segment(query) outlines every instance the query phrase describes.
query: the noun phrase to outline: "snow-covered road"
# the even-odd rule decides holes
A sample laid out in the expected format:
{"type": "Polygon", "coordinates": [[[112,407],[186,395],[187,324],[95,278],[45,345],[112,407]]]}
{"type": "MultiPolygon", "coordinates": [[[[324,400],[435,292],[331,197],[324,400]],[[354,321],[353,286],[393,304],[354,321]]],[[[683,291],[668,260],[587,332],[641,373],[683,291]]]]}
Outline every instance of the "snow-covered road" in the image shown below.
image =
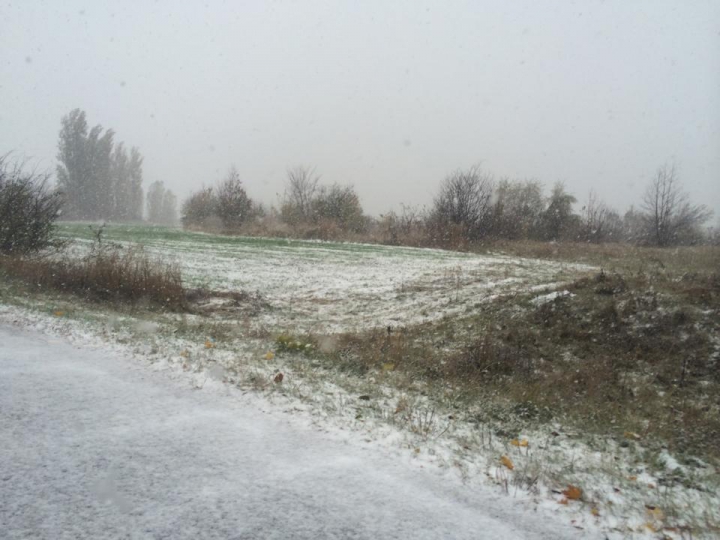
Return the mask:
{"type": "Polygon", "coordinates": [[[0,538],[252,539],[257,538],[494,538],[576,538],[582,534],[495,492],[468,488],[446,476],[407,464],[373,447],[353,444],[276,411],[263,412],[253,396],[242,400],[228,393],[193,390],[156,371],[103,350],[80,350],[60,341],[0,326],[0,538]]]}

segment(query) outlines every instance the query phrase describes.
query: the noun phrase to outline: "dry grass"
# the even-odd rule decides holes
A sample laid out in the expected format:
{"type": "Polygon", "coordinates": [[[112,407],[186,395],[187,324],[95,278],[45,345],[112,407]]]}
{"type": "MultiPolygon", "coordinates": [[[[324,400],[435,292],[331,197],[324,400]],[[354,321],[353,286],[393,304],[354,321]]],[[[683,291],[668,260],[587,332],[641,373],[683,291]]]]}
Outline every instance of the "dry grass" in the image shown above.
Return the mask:
{"type": "Polygon", "coordinates": [[[658,271],[667,274],[711,272],[720,268],[720,248],[716,246],[681,246],[670,248],[645,247],[619,243],[596,244],[573,242],[544,242],[524,240],[515,241],[491,241],[473,249],[480,252],[500,252],[515,256],[585,263],[622,271],[642,272],[658,271]]]}
{"type": "MultiPolygon", "coordinates": [[[[429,392],[461,404],[468,411],[489,407],[519,421],[561,419],[585,430],[620,437],[627,431],[640,434],[646,440],[680,453],[720,460],[717,443],[720,432],[720,316],[720,275],[715,271],[691,271],[672,254],[664,259],[665,268],[650,272],[602,273],[576,281],[568,289],[574,294],[538,306],[528,301],[529,297],[502,298],[465,317],[397,331],[381,330],[338,336],[335,347],[324,357],[330,366],[361,376],[376,377],[378,373],[393,372],[393,383],[403,389],[421,382],[429,392]],[[666,270],[676,263],[677,272],[666,270]]],[[[695,248],[701,258],[709,255],[700,248],[695,248]]]]}
{"type": "Polygon", "coordinates": [[[269,215],[247,223],[234,230],[226,230],[218,223],[209,223],[202,227],[189,227],[188,230],[254,237],[309,239],[432,248],[480,253],[497,252],[522,257],[565,261],[597,265],[605,268],[641,272],[658,270],[681,271],[711,271],[720,267],[720,247],[716,245],[680,246],[665,248],[640,246],[627,243],[594,243],[565,241],[557,242],[530,240],[510,240],[488,237],[474,242],[468,241],[461,226],[446,226],[436,232],[420,223],[393,233],[381,222],[363,232],[355,232],[341,228],[330,219],[316,224],[304,224],[288,225],[275,216],[269,215]]]}
{"type": "Polygon", "coordinates": [[[19,279],[37,288],[54,290],[79,296],[86,299],[101,301],[126,302],[135,305],[143,303],[175,311],[184,311],[187,307],[186,294],[179,269],[175,266],[152,260],[139,248],[121,249],[97,249],[83,258],[74,258],[68,255],[57,257],[28,257],[12,256],[0,257],[0,270],[10,277],[19,279]]]}

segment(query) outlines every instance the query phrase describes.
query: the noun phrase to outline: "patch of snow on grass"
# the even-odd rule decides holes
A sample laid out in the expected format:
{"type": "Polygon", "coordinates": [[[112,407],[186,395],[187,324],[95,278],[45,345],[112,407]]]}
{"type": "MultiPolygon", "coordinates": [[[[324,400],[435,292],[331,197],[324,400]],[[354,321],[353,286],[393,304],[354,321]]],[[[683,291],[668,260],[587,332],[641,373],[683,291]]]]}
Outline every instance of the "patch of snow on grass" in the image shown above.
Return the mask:
{"type": "Polygon", "coordinates": [[[554,291],[550,293],[536,297],[531,300],[531,303],[536,306],[540,306],[551,302],[559,298],[569,298],[575,296],[567,290],[561,291],[554,291]]]}

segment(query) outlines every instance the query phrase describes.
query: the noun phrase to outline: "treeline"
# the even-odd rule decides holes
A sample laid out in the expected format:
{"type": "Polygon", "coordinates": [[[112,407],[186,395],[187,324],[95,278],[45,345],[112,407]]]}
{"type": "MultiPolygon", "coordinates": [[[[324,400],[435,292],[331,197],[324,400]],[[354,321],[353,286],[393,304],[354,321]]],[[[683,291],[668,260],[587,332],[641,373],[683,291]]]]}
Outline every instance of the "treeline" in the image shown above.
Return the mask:
{"type": "Polygon", "coordinates": [[[267,210],[249,198],[236,169],[232,168],[224,180],[215,187],[204,188],[192,194],[182,205],[182,224],[187,228],[231,233],[308,238],[361,240],[396,245],[429,246],[458,249],[496,240],[566,241],[595,243],[616,242],[661,246],[718,243],[720,232],[703,227],[713,214],[705,206],[693,204],[683,190],[675,166],[661,166],[647,187],[642,200],[623,215],[606,204],[593,192],[581,203],[559,182],[546,194],[541,182],[534,180],[495,179],[493,175],[476,166],[450,174],[443,180],[430,208],[419,208],[402,205],[401,209],[376,218],[365,215],[354,187],[335,184],[323,184],[313,168],[297,167],[288,171],[286,185],[279,207],[267,210]]]}
{"type": "Polygon", "coordinates": [[[622,216],[592,192],[585,201],[579,202],[560,182],[554,185],[549,195],[545,196],[542,183],[534,180],[516,180],[502,179],[498,181],[478,167],[454,172],[444,180],[430,210],[426,212],[412,212],[392,213],[385,218],[387,229],[403,244],[403,237],[414,232],[442,244],[457,244],[476,242],[491,239],[588,242],[592,243],[617,242],[661,246],[696,244],[709,241],[711,232],[702,227],[713,214],[706,206],[692,204],[680,184],[675,166],[664,166],[659,169],[646,189],[638,208],[633,206],[622,216]]]}
{"type": "Polygon", "coordinates": [[[335,239],[365,235],[371,227],[373,220],[364,215],[359,199],[353,187],[336,184],[323,185],[313,169],[298,167],[288,171],[288,185],[279,210],[272,208],[268,211],[263,205],[255,202],[248,196],[237,170],[233,166],[222,181],[216,186],[204,187],[190,195],[182,205],[182,223],[185,228],[230,233],[259,234],[308,238],[335,239]]]}
{"type": "MultiPolygon", "coordinates": [[[[63,220],[92,220],[137,221],[142,220],[144,214],[143,167],[143,156],[135,146],[128,151],[123,142],[115,142],[115,132],[111,129],[104,130],[100,124],[89,128],[85,111],[75,109],[62,118],[58,144],[57,189],[62,195],[63,204],[61,214],[63,220]]],[[[175,196],[156,182],[148,194],[148,218],[154,222],[171,224],[177,222],[175,196]]]]}

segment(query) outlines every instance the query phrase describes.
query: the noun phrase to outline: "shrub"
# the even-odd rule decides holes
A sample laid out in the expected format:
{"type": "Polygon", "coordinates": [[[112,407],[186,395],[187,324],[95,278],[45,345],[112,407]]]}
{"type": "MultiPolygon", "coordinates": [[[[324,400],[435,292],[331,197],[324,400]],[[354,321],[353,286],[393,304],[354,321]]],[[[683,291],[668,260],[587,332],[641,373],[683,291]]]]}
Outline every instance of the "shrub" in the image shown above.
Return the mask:
{"type": "Polygon", "coordinates": [[[182,210],[182,217],[181,219],[183,227],[188,228],[196,227],[201,228],[206,227],[212,221],[217,221],[216,211],[218,203],[216,195],[213,188],[209,187],[194,193],[183,203],[182,210]]]}
{"type": "Polygon", "coordinates": [[[320,185],[320,178],[316,173],[314,168],[297,167],[288,171],[288,179],[281,207],[281,217],[284,222],[295,227],[310,227],[303,236],[324,239],[337,238],[348,232],[357,234],[366,232],[368,228],[367,218],[363,214],[363,210],[358,196],[353,186],[343,186],[338,184],[320,185]]]}
{"type": "Polygon", "coordinates": [[[0,156],[0,253],[11,254],[25,254],[43,249],[53,244],[52,235],[55,221],[59,214],[62,201],[59,193],[51,190],[47,187],[48,174],[38,174],[33,171],[25,171],[22,165],[17,163],[11,164],[5,156],[0,156]]]}
{"type": "Polygon", "coordinates": [[[334,222],[343,231],[361,232],[364,225],[363,213],[359,198],[352,186],[341,186],[337,184],[329,186],[322,186],[312,203],[312,216],[316,223],[327,221],[334,222]]]}
{"type": "Polygon", "coordinates": [[[276,338],[275,344],[275,348],[278,353],[290,353],[295,354],[297,353],[308,354],[314,349],[315,345],[311,339],[306,336],[301,337],[287,334],[282,334],[276,338]]]}
{"type": "Polygon", "coordinates": [[[287,170],[288,177],[287,184],[283,198],[281,208],[281,213],[283,221],[288,224],[293,225],[312,222],[312,205],[317,193],[320,188],[319,182],[320,178],[315,172],[314,168],[300,166],[287,170]]]}
{"type": "Polygon", "coordinates": [[[489,228],[492,207],[491,202],[494,184],[492,176],[482,171],[479,166],[474,166],[467,170],[457,170],[445,178],[434,201],[430,222],[431,236],[437,236],[449,227],[454,226],[460,228],[465,240],[476,240],[486,235],[489,228]]]}
{"type": "Polygon", "coordinates": [[[48,288],[77,295],[92,300],[138,303],[147,302],[166,309],[181,311],[187,308],[186,294],[179,271],[175,266],[154,261],[139,247],[125,250],[115,247],[95,249],[85,257],[78,259],[66,255],[61,258],[33,258],[25,256],[0,256],[0,268],[13,277],[21,279],[39,288],[48,288]]]}
{"type": "Polygon", "coordinates": [[[218,186],[216,190],[216,195],[217,201],[216,208],[216,212],[221,221],[225,230],[236,230],[245,222],[252,217],[253,211],[253,204],[246,192],[240,179],[238,171],[232,166],[225,179],[218,186]]]}

